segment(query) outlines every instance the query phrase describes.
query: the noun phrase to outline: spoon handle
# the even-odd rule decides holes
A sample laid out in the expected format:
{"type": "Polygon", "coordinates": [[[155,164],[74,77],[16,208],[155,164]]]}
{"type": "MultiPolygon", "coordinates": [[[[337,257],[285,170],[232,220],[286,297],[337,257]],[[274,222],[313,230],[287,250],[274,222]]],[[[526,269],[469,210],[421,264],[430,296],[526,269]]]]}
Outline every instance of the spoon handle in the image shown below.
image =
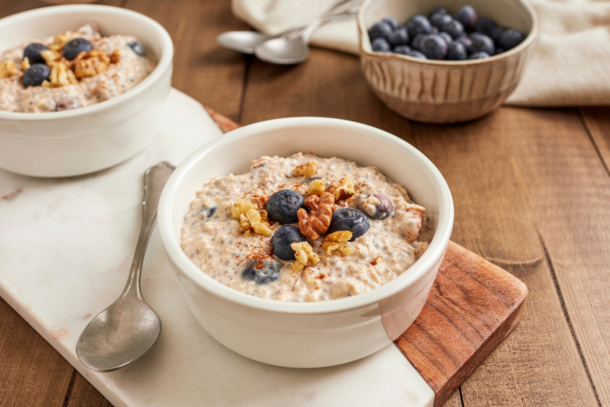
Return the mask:
{"type": "Polygon", "coordinates": [[[144,174],[143,181],[142,219],[140,232],[127,283],[120,298],[127,296],[134,296],[142,300],[141,284],[140,280],[145,252],[156,221],[157,208],[161,193],[165,184],[175,168],[167,162],[162,162],[146,170],[144,174]]]}
{"type": "Polygon", "coordinates": [[[356,13],[348,13],[348,11],[356,6],[359,6],[362,2],[362,0],[345,0],[339,2],[332,8],[324,14],[316,19],[313,20],[301,29],[300,34],[303,38],[306,43],[308,43],[310,37],[317,28],[328,21],[332,20],[338,17],[347,16],[355,14],[356,13]]]}

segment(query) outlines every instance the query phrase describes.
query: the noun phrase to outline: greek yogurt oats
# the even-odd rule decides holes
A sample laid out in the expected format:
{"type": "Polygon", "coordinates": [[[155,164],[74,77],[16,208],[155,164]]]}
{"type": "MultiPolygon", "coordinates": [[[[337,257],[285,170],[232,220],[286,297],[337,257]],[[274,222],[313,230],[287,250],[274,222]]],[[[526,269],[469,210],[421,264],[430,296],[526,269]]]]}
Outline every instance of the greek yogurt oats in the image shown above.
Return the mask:
{"type": "Polygon", "coordinates": [[[95,23],[87,23],[74,32],[69,31],[43,40],[32,40],[0,53],[0,110],[11,112],[37,113],[69,110],[93,105],[115,97],[129,90],[141,82],[152,72],[156,65],[151,59],[146,57],[143,46],[135,37],[123,35],[115,35],[104,37],[100,34],[95,23]]]}
{"type": "Polygon", "coordinates": [[[430,240],[425,209],[412,201],[403,187],[388,180],[375,167],[360,167],[354,162],[338,158],[321,158],[314,155],[299,153],[286,158],[265,156],[253,161],[247,174],[212,178],[198,191],[184,219],[181,234],[181,247],[190,260],[205,273],[221,283],[239,291],[263,298],[295,302],[332,300],[367,292],[392,280],[407,270],[426,251],[430,240]]]}

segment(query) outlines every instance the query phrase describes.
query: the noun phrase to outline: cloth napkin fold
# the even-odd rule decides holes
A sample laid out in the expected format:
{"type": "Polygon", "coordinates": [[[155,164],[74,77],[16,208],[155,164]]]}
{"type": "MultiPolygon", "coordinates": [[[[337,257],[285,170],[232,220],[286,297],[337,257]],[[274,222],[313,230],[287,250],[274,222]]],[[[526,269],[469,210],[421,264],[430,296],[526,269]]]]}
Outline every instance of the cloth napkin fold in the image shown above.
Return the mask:
{"type": "MultiPolygon", "coordinates": [[[[610,104],[610,1],[574,0],[530,0],[538,13],[540,24],[540,34],[529,65],[521,82],[506,103],[511,105],[532,106],[554,106],[605,105],[610,104]]],[[[337,0],[232,0],[232,9],[236,16],[261,32],[275,34],[306,23],[330,9],[337,0]]],[[[358,33],[355,18],[328,23],[317,30],[312,37],[312,44],[318,46],[355,54],[359,54],[358,33]]]]}

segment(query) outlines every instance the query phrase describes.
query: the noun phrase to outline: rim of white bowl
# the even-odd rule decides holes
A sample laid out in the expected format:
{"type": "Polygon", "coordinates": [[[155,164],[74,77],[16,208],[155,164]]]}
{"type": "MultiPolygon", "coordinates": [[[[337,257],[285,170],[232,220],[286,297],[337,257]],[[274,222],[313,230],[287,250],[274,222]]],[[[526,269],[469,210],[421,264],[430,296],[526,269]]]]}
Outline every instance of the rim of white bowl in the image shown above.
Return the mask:
{"type": "Polygon", "coordinates": [[[359,50],[367,55],[382,59],[407,61],[414,62],[424,65],[429,65],[442,67],[471,66],[486,64],[492,64],[503,60],[523,51],[532,45],[538,36],[539,30],[539,22],[536,10],[527,0],[516,0],[516,2],[522,5],[532,19],[532,27],[525,39],[516,47],[497,55],[493,55],[488,58],[472,60],[456,61],[421,59],[394,53],[383,53],[366,50],[363,45],[365,41],[371,46],[368,36],[368,32],[364,23],[364,15],[367,11],[367,9],[372,3],[386,0],[365,0],[357,15],[357,23],[359,31],[359,50]]]}
{"type": "Polygon", "coordinates": [[[116,97],[96,104],[78,109],[58,112],[30,113],[0,111],[0,119],[25,121],[58,120],[85,115],[91,113],[107,110],[142,92],[158,79],[171,63],[173,58],[173,43],[169,34],[161,25],[154,20],[140,13],[118,7],[101,5],[78,4],[80,5],[65,5],[46,7],[19,13],[0,19],[0,26],[5,24],[23,21],[24,23],[33,18],[43,16],[56,16],[67,13],[78,12],[99,12],[127,16],[140,23],[149,25],[159,32],[162,42],[161,47],[162,51],[156,67],[143,81],[131,89],[116,97]]]}
{"type": "MultiPolygon", "coordinates": [[[[162,242],[170,259],[182,273],[203,290],[229,301],[248,307],[273,312],[299,314],[322,314],[364,307],[378,302],[393,295],[414,283],[428,271],[444,254],[453,228],[454,210],[451,192],[444,178],[434,164],[422,153],[410,144],[387,132],[370,126],[346,120],[315,117],[296,117],[265,121],[239,128],[208,143],[198,149],[179,165],[167,182],[160,199],[157,218],[162,242]],[[174,236],[173,217],[173,204],[178,185],[195,164],[218,148],[237,142],[252,135],[287,127],[320,127],[320,126],[352,129],[366,133],[377,141],[401,150],[415,158],[434,182],[433,188],[439,197],[439,220],[436,232],[428,249],[408,270],[393,280],[373,290],[347,298],[309,303],[285,302],[257,297],[233,289],[215,280],[193,264],[182,250],[178,239],[174,236]]],[[[202,180],[201,185],[208,180],[202,180]]]]}

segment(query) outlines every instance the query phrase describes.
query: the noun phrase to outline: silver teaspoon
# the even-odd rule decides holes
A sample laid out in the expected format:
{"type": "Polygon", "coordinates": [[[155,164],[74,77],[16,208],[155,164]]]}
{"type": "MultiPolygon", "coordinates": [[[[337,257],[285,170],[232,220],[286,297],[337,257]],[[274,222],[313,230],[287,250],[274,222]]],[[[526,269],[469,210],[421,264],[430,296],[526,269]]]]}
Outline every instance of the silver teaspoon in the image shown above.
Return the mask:
{"type": "Polygon", "coordinates": [[[77,343],[76,352],[79,359],[87,368],[99,372],[108,372],[122,368],[138,359],[150,349],[160,335],[161,329],[161,320],[151,307],[147,305],[143,298],[140,284],[144,255],[156,221],[157,208],[162,189],[175,167],[165,161],[145,171],[143,182],[144,194],[142,204],[142,218],[141,229],[127,283],[120,298],[99,314],[86,326],[77,343]]]}

